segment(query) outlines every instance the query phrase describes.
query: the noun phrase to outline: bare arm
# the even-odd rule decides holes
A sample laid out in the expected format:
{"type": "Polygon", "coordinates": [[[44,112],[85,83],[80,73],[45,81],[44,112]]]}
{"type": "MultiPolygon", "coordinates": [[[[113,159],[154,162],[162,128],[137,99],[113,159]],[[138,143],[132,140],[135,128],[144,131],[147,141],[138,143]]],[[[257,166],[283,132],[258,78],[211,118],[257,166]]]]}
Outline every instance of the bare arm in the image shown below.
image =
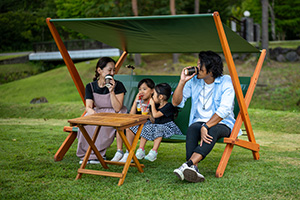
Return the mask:
{"type": "Polygon", "coordinates": [[[116,113],[118,113],[122,108],[123,107],[124,93],[121,93],[116,95],[114,92],[113,90],[110,94],[112,95],[110,95],[112,106],[116,113]]]}
{"type": "Polygon", "coordinates": [[[86,111],[88,115],[95,114],[96,113],[93,108],[94,107],[93,104],[94,106],[94,101],[90,99],[86,99],[86,111]]]}
{"type": "Polygon", "coordinates": [[[164,115],[163,114],[161,111],[157,111],[156,106],[155,108],[155,104],[152,98],[150,100],[151,109],[151,113],[153,117],[154,118],[158,118],[164,115]]]}
{"type": "Polygon", "coordinates": [[[116,85],[116,83],[113,78],[111,81],[112,86],[109,89],[110,93],[110,97],[112,106],[116,113],[118,113],[122,108],[123,107],[124,93],[116,94],[115,95],[114,89],[116,85]]]}

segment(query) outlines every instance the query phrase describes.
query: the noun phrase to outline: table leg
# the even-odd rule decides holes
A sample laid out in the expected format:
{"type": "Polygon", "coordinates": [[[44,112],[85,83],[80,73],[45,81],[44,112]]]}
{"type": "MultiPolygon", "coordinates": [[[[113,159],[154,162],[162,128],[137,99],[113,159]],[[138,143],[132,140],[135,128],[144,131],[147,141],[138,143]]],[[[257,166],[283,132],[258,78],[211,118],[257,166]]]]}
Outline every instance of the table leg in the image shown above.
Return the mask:
{"type": "Polygon", "coordinates": [[[118,185],[120,186],[123,184],[129,168],[132,157],[137,167],[140,172],[143,172],[143,170],[139,162],[134,153],[135,150],[144,124],[141,124],[139,127],[137,132],[134,138],[133,142],[131,146],[130,145],[126,138],[123,130],[117,129],[117,130],[121,137],[125,145],[129,152],[129,154],[123,169],[122,174],[122,178],[120,178],[118,185]]]}
{"type": "MultiPolygon", "coordinates": [[[[85,169],[87,163],[90,155],[91,154],[91,150],[93,149],[102,166],[107,169],[108,168],[104,160],[98,151],[94,144],[97,138],[99,131],[101,127],[102,126],[96,126],[95,132],[94,133],[92,141],[85,129],[82,125],[78,125],[78,127],[81,131],[83,135],[87,141],[90,146],[89,147],[87,150],[86,154],[83,160],[83,162],[79,169],[85,169]]],[[[82,174],[83,173],[78,173],[76,179],[76,180],[81,178],[82,174]]]]}

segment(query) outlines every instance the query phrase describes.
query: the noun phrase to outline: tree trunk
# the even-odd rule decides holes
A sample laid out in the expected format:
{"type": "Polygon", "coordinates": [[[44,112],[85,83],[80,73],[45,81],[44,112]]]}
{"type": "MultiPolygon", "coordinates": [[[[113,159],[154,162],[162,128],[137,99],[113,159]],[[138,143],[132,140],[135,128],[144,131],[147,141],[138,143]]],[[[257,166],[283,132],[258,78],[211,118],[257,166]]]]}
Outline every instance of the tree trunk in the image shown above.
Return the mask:
{"type": "Polygon", "coordinates": [[[272,6],[269,4],[268,6],[270,11],[271,19],[271,32],[272,40],[275,41],[276,39],[275,24],[275,20],[274,5],[274,0],[272,2],[272,6]]]}
{"type": "MultiPolygon", "coordinates": [[[[176,15],[175,0],[170,0],[170,9],[171,15],[176,15]]],[[[173,64],[175,64],[179,62],[179,58],[178,60],[179,57],[179,54],[175,53],[173,53],[173,64]]]]}
{"type": "Polygon", "coordinates": [[[199,0],[195,0],[194,5],[195,6],[194,10],[194,14],[199,14],[200,7],[199,6],[199,0]]]}
{"type": "MultiPolygon", "coordinates": [[[[137,0],[132,0],[132,9],[134,16],[138,16],[138,9],[137,0]]],[[[139,54],[135,54],[134,59],[134,61],[136,66],[140,66],[141,64],[141,55],[139,54]]]]}
{"type": "Polygon", "coordinates": [[[132,9],[134,16],[138,16],[138,11],[137,0],[132,0],[132,9]]]}
{"type": "Polygon", "coordinates": [[[269,57],[268,45],[269,41],[268,32],[268,0],[261,0],[262,8],[262,49],[266,49],[267,53],[267,56],[265,57],[269,57]]]}
{"type": "Polygon", "coordinates": [[[175,2],[175,0],[170,0],[170,7],[171,15],[176,15],[175,2]]]}

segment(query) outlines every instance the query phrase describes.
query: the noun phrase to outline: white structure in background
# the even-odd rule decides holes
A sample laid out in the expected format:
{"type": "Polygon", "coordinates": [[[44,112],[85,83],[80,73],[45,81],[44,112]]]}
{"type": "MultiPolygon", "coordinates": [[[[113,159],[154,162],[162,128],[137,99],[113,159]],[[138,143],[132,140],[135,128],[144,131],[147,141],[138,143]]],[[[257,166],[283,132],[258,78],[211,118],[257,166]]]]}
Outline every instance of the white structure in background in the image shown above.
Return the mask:
{"type": "MultiPolygon", "coordinates": [[[[92,59],[106,56],[110,57],[111,56],[120,56],[120,50],[116,48],[112,48],[110,49],[106,49],[86,50],[76,50],[68,51],[72,60],[77,60],[92,59]]],[[[36,52],[38,53],[33,53],[29,54],[29,60],[34,61],[38,60],[53,61],[63,60],[62,56],[61,56],[60,52],[36,52]]]]}

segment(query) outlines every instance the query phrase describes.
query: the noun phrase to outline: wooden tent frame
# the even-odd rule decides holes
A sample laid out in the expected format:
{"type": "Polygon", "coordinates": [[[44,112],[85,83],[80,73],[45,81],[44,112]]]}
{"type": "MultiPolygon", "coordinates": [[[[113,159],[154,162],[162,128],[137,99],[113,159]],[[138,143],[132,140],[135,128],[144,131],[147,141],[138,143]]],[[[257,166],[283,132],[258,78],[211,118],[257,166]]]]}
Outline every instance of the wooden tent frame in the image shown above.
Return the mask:
{"type": "MultiPolygon", "coordinates": [[[[221,20],[218,12],[214,12],[213,15],[214,20],[218,34],[222,48],[232,81],[236,96],[240,109],[240,111],[237,117],[230,138],[224,138],[224,142],[226,146],[222,156],[218,167],[216,171],[216,177],[222,177],[234,146],[235,145],[251,150],[255,160],[259,160],[259,154],[260,146],[256,143],[253,131],[248,112],[247,110],[254,92],[261,69],[266,55],[266,50],[262,50],[255,70],[251,79],[249,87],[244,99],[238,76],[229,46],[221,20]],[[243,121],[244,123],[249,141],[238,139],[237,136],[242,124],[243,121]]],[[[56,28],[50,18],[47,18],[46,21],[53,37],[56,43],[75,85],[84,104],[85,89],[81,79],[75,66],[56,28]]],[[[68,150],[76,138],[77,134],[72,131],[71,132],[54,156],[55,161],[60,161],[68,150]]],[[[124,51],[120,57],[116,64],[116,75],[126,58],[128,52],[124,51]]]]}

